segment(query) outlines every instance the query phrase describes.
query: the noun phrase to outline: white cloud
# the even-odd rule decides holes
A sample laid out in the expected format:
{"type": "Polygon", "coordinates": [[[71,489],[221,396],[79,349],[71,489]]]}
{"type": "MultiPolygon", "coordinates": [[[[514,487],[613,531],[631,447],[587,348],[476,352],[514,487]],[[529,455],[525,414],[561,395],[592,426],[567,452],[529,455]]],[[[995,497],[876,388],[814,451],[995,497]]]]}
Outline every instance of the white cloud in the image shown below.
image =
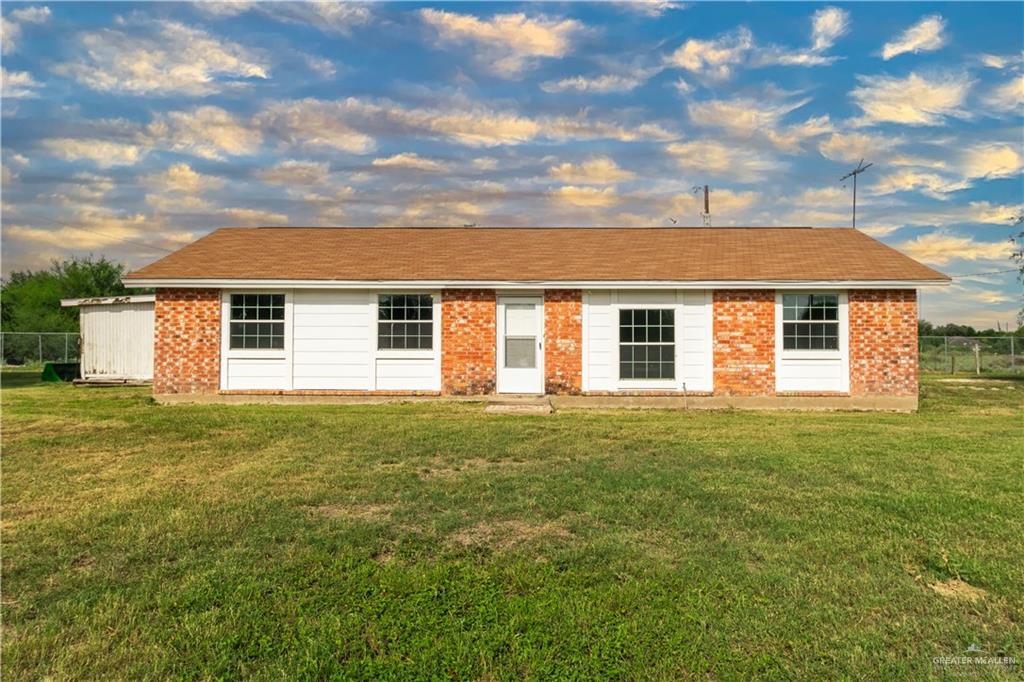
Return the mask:
{"type": "Polygon", "coordinates": [[[218,92],[226,86],[238,85],[252,78],[265,79],[269,77],[267,64],[252,51],[236,43],[215,38],[206,32],[177,22],[161,20],[132,27],[131,31],[108,29],[80,34],[79,40],[84,53],[73,61],[57,65],[54,69],[56,73],[76,80],[93,90],[141,95],[167,95],[171,94],[206,95],[218,92]]]}
{"type": "Polygon", "coordinates": [[[865,158],[871,158],[876,154],[887,152],[902,143],[901,139],[882,135],[857,132],[835,132],[826,139],[820,142],[818,148],[820,153],[827,158],[838,161],[855,161],[865,158]]]}
{"type": "Polygon", "coordinates": [[[949,74],[927,77],[912,73],[904,79],[882,75],[857,77],[861,85],[852,91],[851,95],[863,112],[863,117],[858,123],[865,125],[887,122],[909,125],[939,125],[946,117],[968,118],[969,114],[962,107],[972,84],[966,75],[949,74]]]}
{"type": "Polygon", "coordinates": [[[944,32],[946,20],[938,14],[925,17],[905,31],[895,39],[885,44],[882,49],[882,59],[887,60],[905,53],[915,53],[938,50],[947,42],[944,32]]]}
{"type": "Polygon", "coordinates": [[[819,66],[833,64],[839,57],[826,55],[826,51],[832,48],[837,40],[849,31],[849,13],[845,10],[831,6],[817,10],[812,17],[811,24],[810,48],[796,50],[774,46],[769,46],[760,50],[756,57],[756,64],[761,66],[775,64],[790,66],[819,66]]]}
{"type": "Polygon", "coordinates": [[[286,224],[290,221],[287,216],[283,214],[264,210],[245,208],[225,208],[219,210],[218,214],[226,217],[231,220],[234,225],[239,226],[269,226],[286,224]]]}
{"type": "Polygon", "coordinates": [[[962,171],[965,177],[990,179],[1011,177],[1019,174],[1024,166],[1024,160],[1019,146],[1002,143],[994,143],[971,146],[964,150],[961,162],[962,171]]]}
{"type": "Polygon", "coordinates": [[[328,1],[314,2],[306,1],[304,2],[261,2],[254,5],[265,15],[282,22],[308,25],[330,34],[341,35],[349,35],[354,27],[368,23],[372,16],[368,4],[356,2],[340,2],[328,1]]]}
{"type": "Polygon", "coordinates": [[[984,54],[978,55],[979,62],[986,67],[1000,70],[1012,66],[1018,66],[1024,63],[1024,51],[1020,54],[1014,55],[1006,55],[984,54]]]}
{"type": "Polygon", "coordinates": [[[964,180],[950,178],[936,173],[924,172],[908,169],[902,169],[883,176],[872,186],[872,192],[881,196],[898,192],[918,191],[934,198],[944,198],[945,194],[970,187],[970,183],[964,180]]]}
{"type": "Polygon", "coordinates": [[[673,139],[675,135],[655,124],[643,124],[631,129],[618,124],[591,120],[584,110],[574,117],[532,118],[508,111],[498,110],[454,96],[437,108],[411,108],[387,100],[373,101],[355,98],[333,101],[311,99],[274,103],[256,117],[258,124],[269,133],[290,144],[337,148],[356,153],[365,153],[373,148],[374,136],[418,136],[447,140],[473,147],[486,147],[521,144],[538,139],[564,140],[575,139],[609,139],[628,141],[647,139],[664,140],[673,139]]]}
{"type": "Polygon", "coordinates": [[[0,65],[0,79],[2,79],[2,88],[0,88],[0,95],[5,98],[17,99],[18,98],[33,98],[38,97],[37,89],[41,86],[28,72],[20,71],[8,71],[0,65]]]}
{"type": "Polygon", "coordinates": [[[1024,104],[1024,74],[1014,74],[1009,81],[993,89],[985,99],[985,101],[990,107],[999,111],[1015,111],[1020,109],[1024,104]]]}
{"type": "Polygon", "coordinates": [[[738,98],[731,100],[711,100],[689,104],[687,108],[690,119],[698,126],[720,129],[736,137],[750,139],[764,139],[775,147],[788,152],[798,152],[806,140],[832,132],[833,128],[827,115],[808,119],[802,123],[794,125],[782,125],[782,119],[794,110],[804,105],[807,101],[777,104],[746,98],[738,98]]]}
{"type": "Polygon", "coordinates": [[[646,82],[650,75],[646,73],[638,72],[633,75],[625,75],[607,74],[590,78],[583,76],[577,76],[554,81],[547,81],[540,86],[545,92],[556,93],[572,90],[582,92],[589,92],[601,94],[616,92],[629,92],[646,82]]]}
{"type": "Polygon", "coordinates": [[[609,184],[629,180],[636,175],[632,172],[621,168],[610,157],[592,157],[579,164],[566,162],[550,168],[549,175],[553,178],[565,183],[588,184],[609,184]]]}
{"type": "Polygon", "coordinates": [[[820,52],[831,48],[837,40],[849,31],[849,12],[835,7],[825,7],[815,12],[812,21],[812,41],[811,50],[820,52]]]}
{"type": "Polygon", "coordinates": [[[258,128],[219,107],[202,106],[190,111],[176,111],[158,115],[146,128],[147,135],[157,144],[171,150],[211,159],[221,159],[228,155],[234,156],[252,154],[258,149],[262,141],[262,135],[258,128]]]}
{"type": "Polygon", "coordinates": [[[685,42],[668,58],[670,63],[696,74],[700,74],[715,80],[722,80],[728,78],[735,67],[743,62],[754,45],[753,37],[749,29],[742,27],[733,32],[725,34],[711,40],[689,39],[685,42]]]}
{"type": "Polygon", "coordinates": [[[2,48],[2,54],[10,54],[16,50],[21,36],[22,24],[29,24],[40,25],[48,22],[51,16],[51,11],[47,6],[37,5],[31,5],[10,11],[6,16],[0,18],[0,33],[2,48]]]}
{"type": "Polygon", "coordinates": [[[730,178],[740,182],[754,182],[762,179],[765,173],[779,169],[778,163],[743,145],[730,146],[711,140],[703,140],[669,144],[666,149],[684,171],[695,177],[699,177],[703,174],[730,178]]]}
{"type": "Polygon", "coordinates": [[[256,177],[264,183],[288,187],[321,185],[327,183],[330,173],[328,164],[308,161],[286,160],[271,167],[262,169],[256,172],[256,177]]]}
{"type": "Polygon", "coordinates": [[[371,166],[383,168],[394,168],[423,171],[428,172],[441,172],[448,169],[448,165],[439,161],[427,158],[421,157],[415,153],[400,153],[390,157],[373,159],[371,166]]]}
{"type": "Polygon", "coordinates": [[[269,2],[246,0],[207,1],[203,0],[192,4],[195,8],[210,16],[221,18],[234,17],[251,10],[256,11],[271,19],[284,23],[307,25],[329,34],[342,35],[350,35],[354,27],[370,22],[372,18],[368,3],[324,1],[286,2],[269,2]]]}
{"type": "Polygon", "coordinates": [[[984,242],[938,230],[897,245],[898,249],[911,257],[924,262],[936,265],[944,265],[954,260],[982,260],[1005,261],[1009,259],[1011,247],[1007,241],[993,242],[984,242]]]}
{"type": "Polygon", "coordinates": [[[515,77],[534,65],[538,58],[561,58],[570,51],[573,37],[583,30],[583,25],[574,19],[553,19],[542,16],[531,18],[522,13],[495,15],[489,19],[481,19],[476,16],[428,8],[420,10],[422,20],[435,29],[440,43],[469,43],[475,46],[477,59],[489,69],[500,76],[515,77]]]}
{"type": "Polygon", "coordinates": [[[498,169],[498,160],[490,157],[480,157],[482,158],[477,158],[472,161],[472,167],[477,170],[488,171],[498,169]]]}
{"type": "Polygon", "coordinates": [[[132,251],[139,252],[139,244],[151,244],[155,247],[177,248],[193,240],[193,233],[174,230],[150,216],[140,213],[123,213],[100,206],[83,206],[65,219],[60,221],[61,227],[37,227],[30,225],[4,225],[4,238],[26,244],[58,247],[65,252],[69,250],[88,250],[115,247],[127,240],[134,242],[132,251]]]}
{"type": "Polygon", "coordinates": [[[348,103],[355,100],[336,102],[311,99],[273,103],[256,117],[257,124],[286,143],[315,149],[327,148],[360,154],[374,150],[375,144],[373,137],[356,130],[344,120],[351,115],[348,103]]]}
{"type": "Polygon", "coordinates": [[[550,194],[551,199],[557,203],[566,204],[579,207],[592,208],[604,208],[618,203],[619,199],[613,187],[607,187],[602,189],[591,187],[570,186],[569,185],[553,190],[550,194]]]}
{"type": "Polygon", "coordinates": [[[970,219],[974,221],[987,224],[1002,225],[1010,225],[1018,217],[1024,214],[1024,208],[1020,205],[998,205],[985,201],[969,202],[970,219]]]}
{"type": "Polygon", "coordinates": [[[671,0],[625,0],[618,2],[612,2],[615,6],[624,10],[635,12],[651,18],[656,18],[671,10],[680,10],[685,9],[689,6],[688,3],[671,0]]]}
{"type": "Polygon", "coordinates": [[[133,165],[146,153],[139,145],[100,139],[78,138],[53,138],[42,141],[41,146],[52,156],[68,161],[87,160],[102,168],[116,166],[133,165]]]}
{"type": "Polygon", "coordinates": [[[912,157],[898,157],[888,163],[900,169],[882,176],[870,191],[876,194],[891,194],[896,192],[917,191],[934,198],[945,199],[947,194],[969,188],[978,180],[985,180],[1012,177],[1024,170],[1024,158],[1018,148],[1006,143],[986,143],[966,147],[957,151],[949,160],[912,157]]]}
{"type": "Polygon", "coordinates": [[[200,173],[192,169],[188,163],[178,163],[172,165],[162,172],[145,176],[141,178],[143,184],[162,192],[172,192],[191,195],[200,194],[206,191],[223,187],[224,180],[219,177],[200,173]]]}

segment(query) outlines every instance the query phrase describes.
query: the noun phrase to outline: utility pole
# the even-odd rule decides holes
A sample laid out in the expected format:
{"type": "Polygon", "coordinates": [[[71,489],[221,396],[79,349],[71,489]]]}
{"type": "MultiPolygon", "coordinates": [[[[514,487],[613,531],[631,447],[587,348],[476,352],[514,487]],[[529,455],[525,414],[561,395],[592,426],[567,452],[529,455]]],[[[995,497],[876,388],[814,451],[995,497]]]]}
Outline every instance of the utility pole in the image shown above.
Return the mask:
{"type": "Polygon", "coordinates": [[[857,176],[873,165],[873,163],[870,163],[864,166],[864,161],[862,158],[857,167],[839,179],[842,182],[851,177],[853,178],[853,217],[852,224],[853,228],[856,228],[856,207],[857,185],[857,176]]]}

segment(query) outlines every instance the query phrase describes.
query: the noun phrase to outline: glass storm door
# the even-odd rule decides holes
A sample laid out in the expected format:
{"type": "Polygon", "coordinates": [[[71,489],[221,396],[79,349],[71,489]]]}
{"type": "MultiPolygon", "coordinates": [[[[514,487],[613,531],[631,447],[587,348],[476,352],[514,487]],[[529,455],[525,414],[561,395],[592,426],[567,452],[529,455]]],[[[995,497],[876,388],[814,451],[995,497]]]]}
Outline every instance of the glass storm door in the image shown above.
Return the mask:
{"type": "Polygon", "coordinates": [[[497,390],[501,393],[521,393],[540,394],[544,392],[543,375],[543,299],[539,297],[502,297],[498,298],[497,353],[497,390]]]}

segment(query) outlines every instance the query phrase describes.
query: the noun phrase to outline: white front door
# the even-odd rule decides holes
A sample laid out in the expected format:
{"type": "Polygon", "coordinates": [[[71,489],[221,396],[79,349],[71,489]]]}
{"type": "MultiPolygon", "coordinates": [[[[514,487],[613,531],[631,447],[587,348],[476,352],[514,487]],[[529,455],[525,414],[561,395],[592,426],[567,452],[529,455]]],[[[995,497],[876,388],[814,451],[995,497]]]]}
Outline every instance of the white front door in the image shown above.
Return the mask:
{"type": "Polygon", "coordinates": [[[538,296],[518,296],[514,297],[499,297],[497,308],[497,392],[502,393],[521,393],[540,394],[544,392],[543,371],[543,299],[538,296]]]}

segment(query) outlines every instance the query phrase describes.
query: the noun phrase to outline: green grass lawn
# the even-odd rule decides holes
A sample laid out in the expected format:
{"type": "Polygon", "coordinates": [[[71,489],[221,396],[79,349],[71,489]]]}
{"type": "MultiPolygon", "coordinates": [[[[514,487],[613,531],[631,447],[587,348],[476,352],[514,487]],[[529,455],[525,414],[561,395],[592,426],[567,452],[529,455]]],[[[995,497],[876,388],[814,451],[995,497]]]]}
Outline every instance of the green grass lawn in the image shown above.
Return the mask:
{"type": "Polygon", "coordinates": [[[933,656],[959,656],[971,645],[1024,662],[1024,381],[925,382],[920,413],[583,412],[538,416],[483,415],[481,405],[440,403],[366,406],[157,406],[144,389],[83,389],[35,382],[36,374],[8,373],[3,376],[3,678],[440,678],[473,679],[883,678],[1003,673],[933,667],[933,656]]]}

